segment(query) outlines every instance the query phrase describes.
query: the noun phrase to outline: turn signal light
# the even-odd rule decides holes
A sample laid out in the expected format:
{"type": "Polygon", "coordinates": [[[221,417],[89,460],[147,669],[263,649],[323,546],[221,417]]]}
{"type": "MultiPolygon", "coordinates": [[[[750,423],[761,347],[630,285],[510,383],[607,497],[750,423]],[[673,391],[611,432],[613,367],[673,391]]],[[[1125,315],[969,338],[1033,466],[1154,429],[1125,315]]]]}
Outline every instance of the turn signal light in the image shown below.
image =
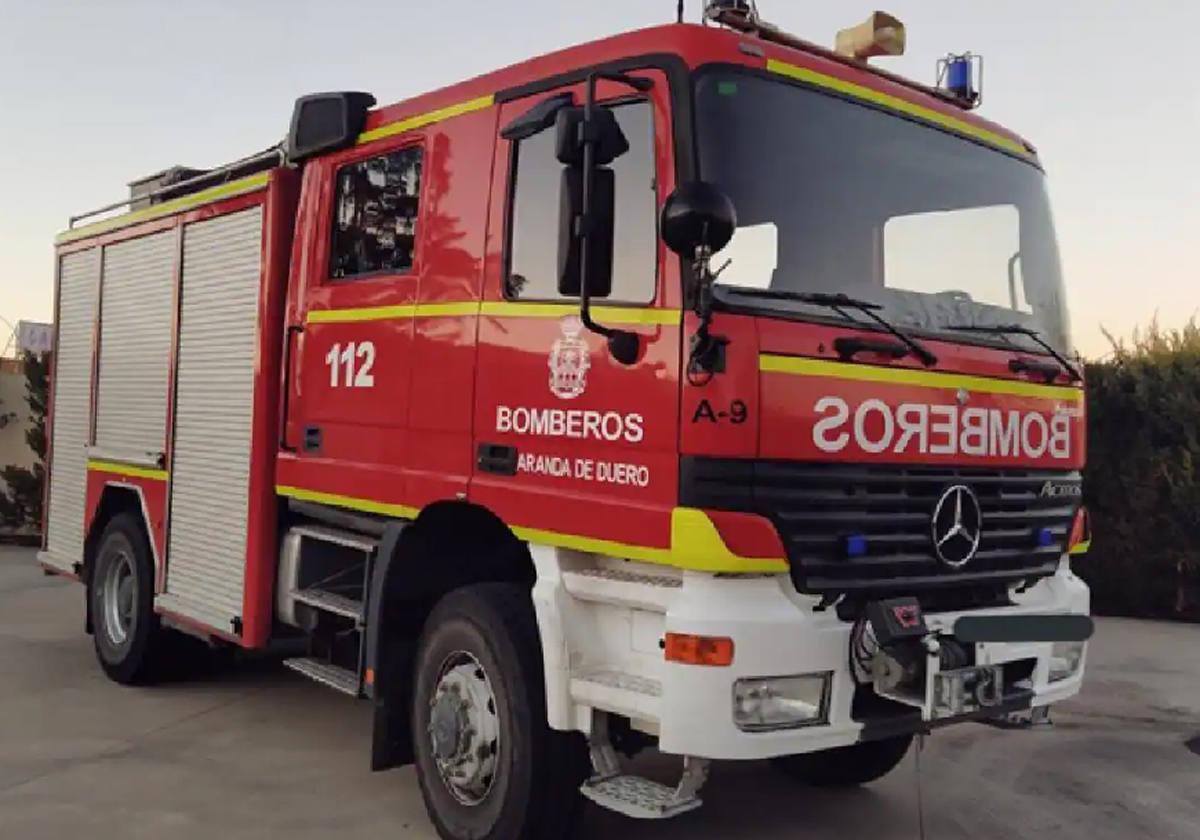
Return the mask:
{"type": "Polygon", "coordinates": [[[1090,548],[1092,537],[1092,531],[1090,519],[1090,515],[1085,507],[1081,507],[1076,513],[1071,529],[1068,544],[1068,551],[1070,555],[1086,554],[1090,548]]]}
{"type": "Polygon", "coordinates": [[[686,634],[667,633],[665,639],[665,657],[667,661],[695,665],[715,667],[726,667],[733,663],[734,645],[732,639],[721,637],[711,637],[686,634]]]}

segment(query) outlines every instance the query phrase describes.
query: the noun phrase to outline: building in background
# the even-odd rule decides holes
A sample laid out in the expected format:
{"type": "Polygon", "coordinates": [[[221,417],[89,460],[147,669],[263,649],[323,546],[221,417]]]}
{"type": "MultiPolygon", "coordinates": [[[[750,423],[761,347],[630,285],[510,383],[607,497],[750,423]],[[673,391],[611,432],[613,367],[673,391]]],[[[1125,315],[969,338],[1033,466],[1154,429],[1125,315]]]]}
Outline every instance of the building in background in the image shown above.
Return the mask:
{"type": "Polygon", "coordinates": [[[25,432],[29,425],[29,411],[26,401],[26,383],[23,364],[19,358],[0,358],[0,468],[8,466],[31,467],[36,459],[26,442],[25,432]]]}
{"type": "Polygon", "coordinates": [[[30,321],[18,321],[15,332],[15,348],[10,341],[9,348],[15,351],[15,357],[0,357],[0,469],[11,466],[26,468],[32,467],[36,459],[26,440],[26,431],[30,425],[30,412],[26,400],[26,382],[24,366],[22,359],[26,352],[40,354],[49,352],[53,345],[53,325],[30,321]]]}
{"type": "Polygon", "coordinates": [[[28,352],[39,354],[51,352],[53,344],[53,324],[21,320],[17,322],[16,334],[17,352],[18,356],[28,352]]]}

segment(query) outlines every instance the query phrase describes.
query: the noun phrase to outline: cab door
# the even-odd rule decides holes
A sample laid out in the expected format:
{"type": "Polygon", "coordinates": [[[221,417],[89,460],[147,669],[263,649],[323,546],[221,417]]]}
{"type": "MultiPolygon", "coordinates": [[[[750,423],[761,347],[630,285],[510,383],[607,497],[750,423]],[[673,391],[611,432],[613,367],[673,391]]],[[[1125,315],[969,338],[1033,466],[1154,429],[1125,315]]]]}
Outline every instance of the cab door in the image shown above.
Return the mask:
{"type": "MultiPolygon", "coordinates": [[[[475,427],[478,460],[470,495],[536,541],[606,550],[610,543],[661,548],[670,545],[670,515],[678,497],[678,444],[681,301],[679,260],[662,245],[657,234],[658,211],[676,183],[668,80],[663,72],[648,69],[631,73],[654,81],[651,91],[633,94],[627,86],[601,82],[597,99],[613,111],[630,148],[612,163],[616,200],[611,294],[593,298],[592,316],[601,324],[637,333],[641,346],[635,363],[626,366],[611,357],[605,338],[586,330],[579,317],[579,298],[559,292],[560,194],[564,166],[556,159],[554,126],[515,142],[498,137],[493,170],[497,173],[489,219],[488,266],[480,318],[475,427]]],[[[575,103],[583,103],[583,85],[554,89],[504,104],[499,118],[501,130],[548,99],[573,94],[575,103]]]]}
{"type": "Polygon", "coordinates": [[[415,308],[423,269],[421,209],[424,203],[426,150],[423,134],[417,132],[350,149],[310,163],[306,169],[301,224],[307,227],[292,261],[303,277],[299,294],[289,303],[287,349],[290,365],[280,482],[284,487],[319,488],[322,501],[354,507],[354,500],[398,500],[406,498],[404,482],[409,442],[408,415],[415,308]]]}

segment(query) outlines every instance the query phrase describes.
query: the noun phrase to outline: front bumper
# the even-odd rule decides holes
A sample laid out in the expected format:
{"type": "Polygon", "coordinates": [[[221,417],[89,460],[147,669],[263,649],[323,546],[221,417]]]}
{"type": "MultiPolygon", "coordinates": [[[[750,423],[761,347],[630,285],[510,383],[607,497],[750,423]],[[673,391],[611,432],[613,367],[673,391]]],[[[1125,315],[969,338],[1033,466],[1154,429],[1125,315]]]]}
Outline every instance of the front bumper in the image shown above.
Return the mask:
{"type": "MultiPolygon", "coordinates": [[[[665,662],[663,669],[658,743],[662,752],[725,760],[758,759],[823,750],[922,728],[920,715],[882,720],[854,707],[856,685],[849,666],[851,624],[838,618],[834,609],[817,610],[818,600],[797,593],[787,577],[727,578],[689,573],[684,577],[683,590],[665,617],[668,632],[732,638],[734,645],[734,664],[723,669],[665,662]],[[832,673],[827,723],[752,733],[736,727],[732,711],[733,691],[736,680],[820,673],[832,673]]],[[[1047,705],[1075,695],[1080,690],[1087,651],[1072,677],[1050,682],[1051,642],[988,643],[975,645],[976,662],[984,665],[1033,660],[1028,690],[993,713],[1047,705]]],[[[1056,573],[1013,598],[1014,606],[972,611],[969,615],[1089,614],[1089,590],[1064,561],[1056,573]]],[[[930,630],[949,634],[956,619],[969,613],[935,613],[924,616],[930,630]]]]}

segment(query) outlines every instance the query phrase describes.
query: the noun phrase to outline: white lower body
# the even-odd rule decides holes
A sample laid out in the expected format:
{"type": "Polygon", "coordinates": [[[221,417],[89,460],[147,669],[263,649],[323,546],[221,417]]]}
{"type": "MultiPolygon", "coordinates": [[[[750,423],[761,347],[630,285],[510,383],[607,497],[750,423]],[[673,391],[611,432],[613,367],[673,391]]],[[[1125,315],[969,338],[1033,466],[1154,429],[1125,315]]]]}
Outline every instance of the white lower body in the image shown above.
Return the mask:
{"type": "MultiPolygon", "coordinates": [[[[548,718],[551,728],[592,734],[595,712],[627,716],[635,729],[657,736],[661,752],[717,760],[750,760],[810,752],[854,744],[864,739],[864,723],[851,717],[856,684],[849,657],[852,624],[839,618],[835,609],[819,609],[819,599],[798,593],[787,575],[731,577],[664,569],[545,547],[533,547],[539,579],[533,593],[545,656],[548,718]],[[828,677],[827,705],[820,721],[764,731],[748,731],[735,722],[734,697],[736,681],[822,674],[828,677]],[[733,662],[725,668],[666,662],[661,645],[666,633],[728,638],[733,640],[733,662]]],[[[976,645],[975,660],[978,664],[1035,663],[1024,685],[1032,690],[1032,707],[1045,706],[1076,694],[1081,686],[1084,656],[1067,676],[1053,666],[1051,642],[989,643],[976,645]]],[[[1057,573],[1020,593],[1012,592],[1013,606],[970,611],[969,615],[1089,615],[1089,590],[1064,561],[1057,573]]],[[[929,630],[948,634],[959,613],[926,614],[929,630]]]]}

